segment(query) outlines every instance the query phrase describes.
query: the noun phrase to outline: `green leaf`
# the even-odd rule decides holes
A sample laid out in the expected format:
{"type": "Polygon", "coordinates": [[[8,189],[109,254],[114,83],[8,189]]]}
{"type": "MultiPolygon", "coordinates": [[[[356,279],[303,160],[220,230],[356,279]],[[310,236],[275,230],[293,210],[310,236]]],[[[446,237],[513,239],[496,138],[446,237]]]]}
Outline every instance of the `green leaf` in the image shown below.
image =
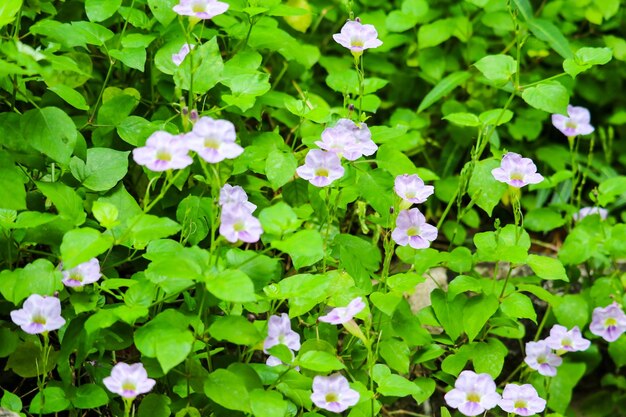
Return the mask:
{"type": "Polygon", "coordinates": [[[459,71],[450,74],[440,81],[422,100],[418,108],[417,113],[421,112],[429,107],[469,79],[471,75],[469,72],[463,71],[459,71]]]}
{"type": "Polygon", "coordinates": [[[276,391],[267,391],[260,389],[255,389],[250,392],[250,401],[252,413],[256,417],[272,417],[283,416],[287,413],[288,404],[280,393],[276,391]]]}
{"type": "Polygon", "coordinates": [[[370,242],[362,238],[347,234],[338,234],[333,241],[334,246],[338,245],[340,266],[344,268],[355,280],[355,282],[359,288],[370,288],[371,284],[370,276],[379,269],[381,260],[381,254],[379,249],[370,242]]]}
{"type": "Polygon", "coordinates": [[[527,21],[532,20],[534,17],[532,7],[529,0],[512,0],[515,4],[516,8],[520,13],[526,22],[527,21]]]}
{"type": "Polygon", "coordinates": [[[210,335],[217,340],[220,341],[224,340],[235,344],[244,345],[251,345],[263,338],[255,326],[242,316],[228,316],[219,317],[216,321],[212,323],[208,330],[210,335]]]}
{"type": "Polygon", "coordinates": [[[167,26],[171,21],[175,19],[177,15],[172,9],[177,3],[178,5],[178,0],[148,0],[148,5],[151,11],[154,16],[163,26],[167,26]]]}
{"type": "Polygon", "coordinates": [[[4,390],[2,398],[0,402],[0,407],[4,408],[10,411],[18,412],[22,411],[22,402],[19,396],[14,394],[10,391],[4,390]]]}
{"type": "Polygon", "coordinates": [[[274,205],[263,209],[259,214],[258,218],[261,223],[264,233],[264,239],[271,236],[270,240],[277,239],[287,234],[297,231],[301,223],[295,211],[287,204],[281,201],[274,205]]]}
{"type": "Polygon", "coordinates": [[[109,401],[106,391],[101,387],[95,384],[84,384],[77,388],[71,399],[72,404],[79,409],[92,409],[106,405],[109,401]]]}
{"type": "Polygon", "coordinates": [[[0,328],[0,358],[4,358],[8,356],[13,353],[16,349],[19,342],[18,334],[10,329],[5,327],[6,328],[0,328]]]}
{"type": "Polygon", "coordinates": [[[256,300],[254,289],[254,285],[248,276],[243,272],[239,270],[226,270],[205,278],[206,286],[209,291],[218,298],[225,301],[238,302],[252,302],[256,300]]]}
{"type": "Polygon", "coordinates": [[[404,341],[393,338],[381,341],[378,347],[381,356],[389,366],[392,369],[402,374],[409,374],[410,356],[409,358],[410,352],[408,346],[404,341]]]}
{"type": "Polygon", "coordinates": [[[479,115],[479,119],[484,126],[492,125],[497,126],[507,123],[513,118],[513,112],[507,109],[494,109],[483,112],[479,115]]]}
{"type": "Polygon", "coordinates": [[[462,320],[464,329],[470,342],[472,342],[480,332],[484,326],[494,313],[498,310],[499,304],[497,297],[493,295],[488,295],[482,294],[468,299],[463,308],[462,320]]]}
{"type": "Polygon", "coordinates": [[[228,409],[241,411],[247,413],[251,413],[250,396],[242,377],[235,373],[225,369],[218,369],[209,375],[204,384],[204,391],[205,395],[218,404],[228,409]]]}
{"type": "Polygon", "coordinates": [[[376,364],[374,371],[374,380],[378,386],[376,391],[382,395],[387,396],[391,396],[402,397],[410,395],[417,395],[421,394],[421,388],[414,383],[399,375],[393,374],[390,371],[387,367],[381,364],[376,364]]]}
{"type": "Polygon", "coordinates": [[[344,369],[345,367],[341,361],[334,355],[325,351],[309,350],[298,356],[295,363],[303,368],[315,371],[319,373],[327,373],[336,370],[344,369]]]}
{"type": "Polygon", "coordinates": [[[393,329],[398,337],[399,336],[407,343],[410,348],[417,346],[422,346],[432,343],[432,338],[430,333],[423,328],[417,316],[413,314],[407,301],[403,299],[401,299],[394,312],[391,322],[393,329]]]}
{"type": "Polygon", "coordinates": [[[626,365],[626,337],[619,337],[616,341],[609,343],[608,350],[609,355],[615,364],[618,369],[626,365]]]}
{"type": "Polygon", "coordinates": [[[492,378],[496,379],[500,374],[504,365],[504,361],[508,353],[508,349],[500,340],[492,338],[488,338],[486,342],[480,342],[475,344],[471,357],[474,365],[474,370],[478,373],[486,373],[490,374],[492,378]]]}
{"type": "Polygon", "coordinates": [[[158,217],[153,215],[141,214],[134,217],[129,220],[130,228],[128,231],[129,238],[135,248],[145,248],[149,242],[170,236],[180,231],[181,227],[179,224],[166,217],[158,217]]]}
{"type": "Polygon", "coordinates": [[[205,94],[221,80],[224,65],[220,51],[217,42],[217,38],[215,37],[209,41],[204,43],[192,51],[194,68],[190,71],[189,65],[182,65],[175,70],[174,77],[177,87],[186,90],[191,89],[191,73],[196,74],[202,74],[201,78],[196,75],[193,79],[193,92],[196,94],[205,94]]]}
{"type": "Polygon", "coordinates": [[[431,294],[431,301],[434,312],[437,319],[453,342],[460,336],[463,331],[463,325],[466,320],[459,320],[458,318],[463,316],[463,310],[466,300],[464,296],[460,295],[449,300],[446,293],[436,288],[431,294]]]}
{"type": "Polygon", "coordinates": [[[77,158],[73,158],[70,166],[73,176],[78,180],[82,182],[83,186],[93,191],[107,191],[114,187],[126,174],[128,169],[128,156],[129,152],[122,152],[107,148],[89,148],[87,151],[87,160],[86,164],[81,160],[77,158]]]}
{"type": "Polygon", "coordinates": [[[136,69],[143,72],[147,56],[145,47],[129,47],[127,48],[123,48],[122,50],[114,49],[109,50],[110,56],[121,61],[123,63],[130,68],[136,69]]]}
{"type": "Polygon", "coordinates": [[[39,182],[35,182],[37,187],[54,205],[62,218],[71,222],[77,226],[82,224],[86,218],[83,207],[83,202],[79,195],[74,190],[74,189],[60,182],[53,183],[39,182]]]}
{"type": "Polygon", "coordinates": [[[585,71],[595,65],[603,65],[609,62],[612,58],[613,54],[611,49],[606,47],[584,47],[576,51],[573,58],[565,59],[563,63],[563,70],[574,78],[580,73],[585,71]]]}
{"type": "Polygon", "coordinates": [[[565,59],[574,57],[574,55],[571,50],[569,43],[557,26],[547,20],[534,18],[534,19],[527,20],[527,24],[532,33],[541,40],[546,42],[560,55],[565,59]]]}
{"type": "Polygon", "coordinates": [[[488,55],[482,58],[474,64],[479,71],[489,80],[494,82],[501,83],[508,81],[517,71],[517,61],[509,55],[500,54],[498,55],[488,55]]]}
{"type": "Polygon", "coordinates": [[[141,404],[139,406],[137,416],[140,417],[168,417],[171,415],[171,411],[169,405],[171,401],[169,397],[165,395],[151,393],[141,400],[141,404]]]}
{"type": "Polygon", "coordinates": [[[579,329],[583,329],[589,320],[589,305],[585,297],[579,294],[568,294],[562,297],[561,297],[557,305],[555,305],[553,310],[558,322],[569,329],[575,326],[579,326],[579,329]]]}
{"type": "Polygon", "coordinates": [[[138,350],[144,355],[150,357],[156,357],[164,373],[168,373],[173,368],[184,361],[191,351],[195,338],[193,334],[188,328],[190,320],[187,316],[174,309],[167,309],[159,314],[147,323],[135,331],[134,340],[138,350]]]}
{"type": "Polygon", "coordinates": [[[45,107],[45,108],[29,110],[22,116],[21,125],[23,137],[27,139],[30,146],[57,162],[64,165],[69,164],[70,158],[73,152],[77,140],[78,132],[71,118],[61,109],[54,107],[45,107]]]}
{"type": "Polygon", "coordinates": [[[65,269],[71,269],[103,253],[112,247],[113,243],[113,237],[109,235],[104,235],[92,228],[79,228],[67,232],[64,236],[60,247],[61,255],[65,269]]]}
{"type": "Polygon", "coordinates": [[[85,9],[88,19],[93,22],[100,22],[105,20],[114,15],[121,5],[123,0],[109,0],[105,1],[97,0],[85,0],[85,9]]]}
{"type": "Polygon", "coordinates": [[[293,261],[295,269],[299,269],[303,267],[312,265],[319,261],[323,258],[325,253],[324,248],[324,243],[321,234],[315,230],[301,230],[281,241],[276,241],[272,242],[272,246],[283,252],[289,254],[293,261]]]}
{"type": "Polygon", "coordinates": [[[540,232],[547,232],[563,226],[566,222],[566,220],[559,212],[552,208],[546,207],[541,208],[537,208],[529,211],[524,217],[524,227],[531,231],[540,232]]]}
{"type": "Polygon", "coordinates": [[[23,175],[21,171],[13,162],[10,157],[6,157],[0,152],[0,208],[4,209],[19,210],[24,210],[27,208],[26,201],[26,191],[24,186],[23,175]]]}
{"type": "Polygon", "coordinates": [[[586,364],[579,362],[564,362],[558,369],[557,375],[551,379],[549,391],[547,407],[554,411],[564,415],[569,406],[572,396],[573,391],[584,374],[586,369],[586,364]]]}
{"type": "Polygon", "coordinates": [[[295,174],[296,169],[298,165],[297,161],[293,153],[274,150],[268,154],[265,166],[265,172],[269,181],[275,191],[288,182],[291,181],[295,174]]]}
{"type": "Polygon", "coordinates": [[[449,39],[454,33],[453,19],[440,19],[428,24],[421,25],[418,31],[418,44],[420,49],[423,49],[439,45],[449,39]]]}
{"type": "Polygon", "coordinates": [[[537,109],[552,113],[567,114],[567,106],[569,102],[569,95],[566,88],[563,85],[556,81],[546,81],[535,86],[524,89],[522,93],[522,97],[525,102],[531,106],[537,109]]]}
{"type": "Polygon", "coordinates": [[[525,318],[529,319],[536,323],[536,313],[531,298],[521,293],[515,292],[510,294],[503,299],[500,305],[501,312],[514,319],[525,318]]]}
{"type": "Polygon", "coordinates": [[[12,22],[22,6],[23,0],[4,0],[0,6],[0,28],[12,22]]]}
{"type": "Polygon", "coordinates": [[[460,112],[458,113],[453,113],[449,114],[442,119],[447,120],[457,125],[462,126],[468,126],[472,127],[479,126],[481,123],[479,119],[476,115],[471,113],[460,112]]]}
{"type": "Polygon", "coordinates": [[[88,110],[89,106],[86,102],[84,96],[74,89],[63,84],[59,84],[54,86],[48,87],[48,89],[54,92],[66,102],[72,106],[80,110],[88,110]]]}
{"type": "Polygon", "coordinates": [[[468,192],[472,199],[481,208],[491,217],[494,208],[499,203],[507,189],[507,184],[497,181],[492,174],[492,170],[500,166],[500,162],[494,159],[486,159],[475,164],[468,186],[468,192]]]}
{"type": "Polygon", "coordinates": [[[138,116],[131,115],[123,119],[117,126],[117,132],[121,139],[133,146],[143,146],[150,135],[163,127],[138,116]]]}
{"type": "Polygon", "coordinates": [[[271,281],[277,281],[281,275],[282,271],[282,266],[278,259],[250,251],[246,251],[235,248],[230,250],[226,254],[226,260],[229,268],[243,271],[253,282],[256,290],[260,290],[271,281]]]}
{"type": "Polygon", "coordinates": [[[39,392],[32,398],[29,409],[29,412],[33,414],[43,414],[56,413],[70,408],[71,404],[64,390],[60,387],[49,386],[43,389],[43,392],[39,392]]]}
{"type": "Polygon", "coordinates": [[[518,230],[514,224],[510,224],[496,232],[486,232],[474,234],[474,243],[477,249],[476,258],[480,261],[505,261],[518,264],[525,263],[528,257],[528,251],[530,247],[530,237],[524,229],[518,230]]]}
{"type": "Polygon", "coordinates": [[[22,268],[18,268],[12,271],[7,269],[3,270],[0,274],[0,292],[4,298],[17,306],[23,300],[32,294],[47,295],[53,295],[55,291],[59,291],[63,289],[63,285],[61,282],[62,276],[58,268],[46,259],[38,259],[22,268]]]}
{"type": "Polygon", "coordinates": [[[545,256],[535,255],[532,254],[528,256],[527,263],[536,275],[543,279],[550,280],[561,280],[569,282],[569,279],[564,268],[562,263],[558,259],[545,256]]]}

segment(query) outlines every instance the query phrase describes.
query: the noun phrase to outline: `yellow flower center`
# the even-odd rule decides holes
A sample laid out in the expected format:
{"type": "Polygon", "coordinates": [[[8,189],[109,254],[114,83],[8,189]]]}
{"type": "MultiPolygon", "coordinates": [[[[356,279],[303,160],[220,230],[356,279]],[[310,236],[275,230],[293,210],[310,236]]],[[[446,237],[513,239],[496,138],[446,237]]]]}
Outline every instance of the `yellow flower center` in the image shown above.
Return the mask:
{"type": "Polygon", "coordinates": [[[479,403],[481,399],[480,395],[476,393],[472,392],[467,395],[467,401],[477,403],[479,403]]]}
{"type": "Polygon", "coordinates": [[[577,128],[577,124],[574,122],[570,120],[571,121],[566,122],[566,126],[567,128],[571,128],[575,129],[577,128]]]}
{"type": "Polygon", "coordinates": [[[510,179],[513,180],[523,180],[524,177],[523,174],[515,172],[511,174],[510,179]]]}
{"type": "Polygon", "coordinates": [[[47,321],[45,317],[41,315],[34,315],[32,319],[33,323],[35,323],[45,325],[47,321]]]}
{"type": "Polygon", "coordinates": [[[562,338],[562,346],[565,347],[571,347],[572,345],[572,340],[568,338],[564,338],[563,340],[562,338]]]}
{"type": "Polygon", "coordinates": [[[354,47],[363,47],[364,45],[364,41],[360,39],[351,39],[351,46],[354,47]]]}
{"type": "Polygon", "coordinates": [[[521,408],[527,408],[527,402],[523,400],[516,400],[514,403],[514,408],[520,409],[521,408]]]}
{"type": "Polygon", "coordinates": [[[129,381],[125,381],[122,385],[122,390],[127,391],[132,391],[136,390],[136,388],[135,384],[129,381]]]}
{"type": "Polygon", "coordinates": [[[220,145],[220,141],[214,138],[205,138],[204,143],[205,148],[218,149],[220,145]]]}
{"type": "Polygon", "coordinates": [[[614,318],[610,317],[606,319],[604,324],[605,324],[606,327],[615,326],[617,325],[617,320],[614,318]]]}
{"type": "Polygon", "coordinates": [[[164,161],[168,162],[172,160],[172,156],[170,152],[166,150],[158,150],[156,154],[156,156],[157,160],[164,161]]]}
{"type": "Polygon", "coordinates": [[[325,397],[326,402],[330,403],[331,402],[337,402],[339,399],[337,394],[335,393],[327,393],[325,397]]]}
{"type": "Polygon", "coordinates": [[[238,232],[243,231],[245,228],[245,224],[244,226],[243,222],[238,222],[234,224],[234,230],[238,232]]]}
{"type": "Polygon", "coordinates": [[[418,236],[420,232],[420,229],[417,227],[411,227],[407,229],[407,236],[411,237],[414,236],[418,236]]]}
{"type": "Polygon", "coordinates": [[[69,279],[75,281],[82,282],[83,280],[83,278],[81,274],[75,273],[71,273],[69,279]]]}
{"type": "Polygon", "coordinates": [[[205,12],[205,5],[202,3],[204,2],[194,2],[192,6],[192,10],[194,13],[198,13],[205,12]]]}
{"type": "Polygon", "coordinates": [[[327,168],[323,168],[317,168],[315,171],[315,175],[319,177],[328,177],[329,175],[329,171],[327,168]]]}

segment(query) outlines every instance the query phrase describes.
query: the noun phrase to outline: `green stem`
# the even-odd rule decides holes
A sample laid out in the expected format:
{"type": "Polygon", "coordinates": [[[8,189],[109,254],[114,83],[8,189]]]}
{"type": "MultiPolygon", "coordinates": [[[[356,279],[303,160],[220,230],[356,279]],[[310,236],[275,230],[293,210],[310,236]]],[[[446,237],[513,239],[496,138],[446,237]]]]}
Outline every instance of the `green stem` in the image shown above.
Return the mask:
{"type": "Polygon", "coordinates": [[[536,342],[539,338],[547,321],[547,319],[550,313],[551,307],[549,304],[540,323],[535,336],[533,340],[534,341],[536,342]]]}

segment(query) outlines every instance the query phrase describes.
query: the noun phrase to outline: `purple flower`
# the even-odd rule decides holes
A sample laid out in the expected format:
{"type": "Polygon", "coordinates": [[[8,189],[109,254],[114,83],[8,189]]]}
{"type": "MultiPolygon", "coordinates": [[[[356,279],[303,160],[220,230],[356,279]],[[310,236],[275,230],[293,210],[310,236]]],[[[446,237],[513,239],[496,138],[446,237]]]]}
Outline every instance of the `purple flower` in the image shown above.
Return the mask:
{"type": "Polygon", "coordinates": [[[132,399],[139,395],[151,391],[157,381],[148,377],[147,373],[141,362],[130,365],[120,362],[113,367],[110,376],[103,379],[104,384],[108,390],[125,398],[132,399]]]}
{"type": "Polygon", "coordinates": [[[545,408],[546,404],[546,400],[540,398],[535,388],[529,384],[520,385],[512,384],[507,384],[504,389],[502,394],[502,398],[499,404],[500,408],[507,412],[523,416],[530,416],[542,412],[545,408]]]}
{"type": "Polygon", "coordinates": [[[14,310],[9,313],[13,322],[21,327],[24,332],[31,334],[37,334],[44,333],[61,328],[66,323],[65,319],[61,316],[61,305],[59,299],[55,297],[42,296],[37,294],[32,294],[25,301],[22,309],[14,310]]]}
{"type": "Polygon", "coordinates": [[[182,169],[193,163],[193,159],[188,154],[188,149],[185,143],[180,136],[176,136],[164,131],[156,131],[148,138],[144,147],[140,147],[133,150],[133,158],[137,164],[145,166],[152,171],[164,171],[172,169],[182,169]]]}
{"type": "Polygon", "coordinates": [[[552,114],[552,124],[566,136],[569,137],[574,137],[578,135],[586,135],[591,133],[594,131],[594,127],[590,123],[590,112],[585,108],[568,105],[567,110],[569,117],[559,114],[552,114]]]}
{"type": "Polygon", "coordinates": [[[92,259],[73,268],[66,271],[62,271],[63,277],[62,283],[69,287],[81,287],[85,285],[94,283],[98,281],[102,275],[100,271],[100,266],[98,258],[92,258],[92,259]]]}
{"type": "Polygon", "coordinates": [[[201,19],[210,19],[217,15],[222,14],[228,10],[229,4],[215,0],[180,0],[179,4],[173,7],[174,12],[180,15],[195,17],[201,19]]]}
{"type": "Polygon", "coordinates": [[[497,181],[507,183],[513,187],[520,188],[526,185],[539,183],[543,181],[543,176],[537,173],[537,169],[536,166],[530,158],[524,158],[517,153],[509,152],[502,157],[501,166],[492,170],[492,174],[497,181]]]}
{"type": "Polygon", "coordinates": [[[562,358],[554,353],[544,340],[536,342],[526,342],[526,356],[524,361],[530,368],[538,371],[541,375],[548,376],[556,376],[556,368],[562,364],[562,358]]]}
{"type": "Polygon", "coordinates": [[[330,152],[336,153],[339,157],[343,156],[348,160],[353,161],[364,155],[369,156],[375,153],[378,148],[371,138],[371,133],[365,122],[358,125],[351,120],[343,118],[341,118],[334,127],[327,128],[321,133],[322,140],[315,142],[320,148],[330,152]]]}
{"type": "Polygon", "coordinates": [[[410,246],[415,249],[421,249],[428,248],[431,242],[437,238],[438,233],[437,228],[427,223],[423,214],[416,207],[409,210],[402,210],[399,214],[396,221],[396,227],[392,233],[392,238],[399,246],[410,246]]]}
{"type": "Polygon", "coordinates": [[[264,341],[263,348],[264,352],[268,354],[268,349],[280,344],[286,345],[290,350],[297,351],[301,348],[300,339],[300,335],[291,329],[291,323],[287,313],[282,313],[281,316],[274,315],[269,318],[268,323],[268,336],[264,341]]]}
{"type": "Polygon", "coordinates": [[[319,321],[320,321],[336,325],[345,323],[353,319],[354,316],[363,310],[366,306],[361,297],[357,297],[350,302],[346,307],[338,307],[333,309],[326,315],[319,317],[319,321]]]}
{"type": "Polygon", "coordinates": [[[248,197],[245,191],[242,187],[238,186],[233,186],[229,184],[225,184],[220,190],[219,199],[219,205],[223,207],[228,205],[235,204],[235,205],[240,204],[244,206],[251,214],[256,209],[256,205],[248,201],[248,197]]]}
{"type": "Polygon", "coordinates": [[[174,54],[172,54],[172,59],[173,63],[177,66],[180,66],[184,60],[191,50],[195,48],[195,46],[196,45],[184,43],[178,53],[174,54]]]}
{"type": "Polygon", "coordinates": [[[359,402],[360,396],[358,392],[350,388],[348,381],[345,377],[339,374],[335,374],[328,376],[315,376],[312,385],[313,391],[310,398],[317,407],[336,413],[340,413],[344,411],[348,408],[355,405],[359,402]]]}
{"type": "Polygon", "coordinates": [[[621,306],[616,302],[614,302],[605,308],[597,307],[593,310],[592,321],[588,329],[594,334],[603,338],[608,342],[612,342],[618,339],[626,330],[626,315],[623,311],[621,306]]]}
{"type": "Polygon", "coordinates": [[[376,48],[382,45],[382,41],[377,38],[378,34],[374,26],[370,24],[362,24],[358,21],[352,21],[348,20],[343,26],[339,34],[334,34],[333,39],[341,45],[351,50],[352,54],[355,56],[360,56],[365,49],[376,48]]]}
{"type": "Polygon", "coordinates": [[[425,185],[424,181],[416,174],[411,175],[405,174],[396,177],[394,183],[394,189],[397,195],[407,202],[418,204],[424,203],[430,195],[434,194],[434,187],[429,185],[425,185]]]}
{"type": "Polygon", "coordinates": [[[566,327],[559,325],[554,325],[550,331],[550,335],[545,340],[546,344],[551,348],[558,351],[560,350],[570,352],[586,350],[590,345],[590,341],[583,338],[580,329],[575,325],[569,332],[566,327]]]}
{"type": "Polygon", "coordinates": [[[189,149],[196,151],[201,158],[210,163],[218,163],[225,159],[233,159],[240,155],[243,151],[242,147],[235,143],[236,137],[235,127],[230,121],[224,120],[216,120],[209,117],[202,117],[195,123],[191,132],[187,134],[189,149]]]}
{"type": "Polygon", "coordinates": [[[334,153],[315,149],[309,151],[305,158],[305,164],[297,168],[297,172],[300,177],[308,181],[313,185],[319,187],[323,187],[332,183],[333,181],[342,177],[345,171],[341,164],[339,157],[334,153]]]}
{"type": "Polygon", "coordinates": [[[219,229],[220,235],[230,242],[235,244],[238,240],[248,243],[253,243],[258,241],[263,231],[260,221],[252,215],[247,206],[243,204],[228,204],[222,207],[221,216],[221,223],[219,229]]]}
{"type": "Polygon", "coordinates": [[[485,373],[477,374],[472,371],[467,370],[460,373],[455,383],[455,388],[445,394],[444,398],[446,402],[450,407],[458,409],[461,413],[467,416],[473,416],[481,414],[486,410],[493,408],[499,404],[500,396],[496,391],[496,386],[494,381],[490,375],[485,373]]]}
{"type": "Polygon", "coordinates": [[[603,208],[595,207],[583,207],[576,213],[572,216],[573,220],[577,222],[588,216],[593,215],[599,215],[602,220],[606,220],[609,211],[603,208]]]}

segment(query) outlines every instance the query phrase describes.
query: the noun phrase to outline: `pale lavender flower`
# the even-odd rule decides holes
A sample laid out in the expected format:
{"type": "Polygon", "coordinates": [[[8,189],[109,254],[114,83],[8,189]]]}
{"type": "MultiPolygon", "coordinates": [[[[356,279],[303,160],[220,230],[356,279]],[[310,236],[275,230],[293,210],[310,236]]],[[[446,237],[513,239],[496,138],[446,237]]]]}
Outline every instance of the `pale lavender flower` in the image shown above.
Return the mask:
{"type": "Polygon", "coordinates": [[[59,329],[66,323],[65,319],[61,316],[61,305],[59,299],[55,297],[42,296],[37,294],[32,294],[25,301],[22,309],[14,310],[10,312],[10,316],[13,322],[21,327],[22,330],[30,334],[39,334],[59,329]]]}
{"type": "Polygon", "coordinates": [[[545,340],[546,344],[551,348],[558,351],[560,350],[570,352],[586,350],[590,345],[590,341],[583,338],[580,330],[577,325],[568,331],[566,327],[559,325],[554,325],[550,331],[550,335],[545,340]]]}
{"type": "Polygon", "coordinates": [[[371,139],[371,132],[365,123],[357,124],[349,119],[343,118],[338,121],[336,125],[323,131],[321,136],[322,140],[315,142],[320,148],[330,152],[336,153],[339,157],[343,157],[348,160],[353,161],[364,155],[368,156],[372,155],[377,151],[378,147],[371,139]]]}
{"type": "Polygon", "coordinates": [[[194,125],[192,131],[186,135],[188,147],[198,153],[199,156],[209,163],[217,163],[227,159],[233,159],[240,155],[243,151],[242,147],[235,143],[236,137],[235,127],[230,121],[224,120],[216,120],[209,117],[201,117],[194,125]]]}
{"type": "Polygon", "coordinates": [[[498,405],[506,412],[524,416],[530,416],[542,412],[545,408],[546,404],[546,400],[540,398],[535,388],[529,384],[518,385],[514,384],[507,384],[504,389],[502,394],[502,398],[498,405]]]}
{"type": "Polygon", "coordinates": [[[104,384],[108,390],[125,398],[133,399],[139,395],[144,394],[152,390],[156,382],[154,379],[149,378],[145,369],[142,363],[137,363],[130,365],[119,361],[112,369],[111,375],[103,379],[104,384]]]}
{"type": "Polygon", "coordinates": [[[341,413],[350,407],[355,405],[359,402],[360,396],[358,392],[350,388],[348,381],[345,377],[340,374],[334,374],[329,376],[315,376],[312,385],[313,391],[310,398],[317,407],[336,413],[341,413]]]}
{"type": "Polygon", "coordinates": [[[289,317],[286,313],[282,313],[280,316],[274,315],[269,318],[268,323],[268,335],[264,341],[263,348],[264,352],[268,354],[268,349],[280,344],[283,344],[293,351],[298,351],[301,347],[299,334],[292,330],[289,317]]]}
{"type": "Polygon", "coordinates": [[[343,176],[345,171],[341,164],[339,157],[334,153],[315,149],[309,151],[305,158],[305,164],[297,168],[297,172],[300,177],[308,181],[313,185],[319,187],[324,187],[343,176]]]}
{"type": "Polygon", "coordinates": [[[497,406],[501,397],[496,391],[496,386],[494,380],[490,375],[485,373],[477,374],[473,371],[465,370],[460,374],[455,383],[455,388],[445,394],[444,398],[446,402],[450,407],[458,409],[461,413],[467,416],[474,416],[482,413],[497,406]]]}
{"type": "Polygon", "coordinates": [[[530,368],[538,371],[541,375],[548,376],[555,376],[557,372],[556,368],[562,364],[562,358],[554,353],[544,340],[541,340],[537,342],[526,342],[526,356],[524,361],[530,368]]]}
{"type": "Polygon", "coordinates": [[[223,207],[233,204],[240,204],[244,206],[251,214],[256,209],[256,205],[248,201],[248,196],[245,191],[241,186],[233,186],[229,184],[225,184],[220,190],[219,199],[219,205],[223,207]]]}
{"type": "Polygon", "coordinates": [[[253,243],[258,241],[263,231],[260,221],[254,217],[246,206],[242,204],[229,204],[222,207],[221,218],[221,223],[219,229],[220,235],[233,244],[238,241],[242,241],[248,243],[253,243]]]}
{"type": "Polygon", "coordinates": [[[182,46],[178,53],[174,54],[172,54],[172,59],[173,63],[177,66],[180,66],[184,60],[191,50],[195,48],[195,45],[186,43],[182,45],[182,46]]]}
{"type": "Polygon", "coordinates": [[[409,210],[402,210],[399,214],[396,221],[396,227],[392,233],[392,238],[399,246],[410,246],[415,249],[421,249],[428,248],[431,242],[437,238],[438,233],[437,228],[427,223],[423,214],[416,207],[409,210]]]}
{"type": "Polygon", "coordinates": [[[608,342],[613,342],[619,338],[626,330],[626,315],[623,311],[621,305],[616,302],[614,302],[605,308],[597,307],[593,310],[592,321],[588,329],[594,334],[601,337],[608,342]]]}
{"type": "Polygon", "coordinates": [[[539,183],[543,181],[543,176],[537,173],[537,167],[530,158],[524,158],[517,153],[509,152],[502,157],[501,166],[492,170],[492,174],[497,181],[503,182],[517,188],[520,188],[526,185],[539,183]]]}
{"type": "Polygon", "coordinates": [[[156,131],[147,140],[145,146],[137,148],[133,150],[133,158],[137,164],[145,166],[152,171],[166,171],[172,169],[182,169],[193,163],[193,159],[188,154],[188,150],[187,146],[180,136],[176,136],[164,131],[156,131]]]}
{"type": "Polygon", "coordinates": [[[215,0],[180,0],[179,4],[173,7],[174,12],[180,15],[194,17],[200,19],[210,19],[227,11],[229,7],[229,4],[215,0]]]}
{"type": "Polygon", "coordinates": [[[598,207],[583,207],[576,213],[572,217],[574,221],[579,221],[588,216],[593,215],[599,215],[602,220],[606,220],[608,214],[608,210],[598,207]]]}
{"type": "Polygon", "coordinates": [[[319,317],[319,322],[320,321],[336,325],[345,323],[353,319],[354,316],[363,310],[366,306],[361,297],[357,297],[351,301],[346,307],[338,307],[333,309],[327,314],[323,316],[319,317]]]}
{"type": "Polygon", "coordinates": [[[363,24],[356,20],[352,21],[348,20],[341,29],[340,33],[332,35],[334,40],[341,45],[351,50],[352,54],[359,57],[365,49],[376,48],[382,45],[382,41],[378,40],[378,34],[374,26],[370,24],[363,24]]]}
{"type": "Polygon", "coordinates": [[[425,185],[424,181],[416,174],[411,175],[405,174],[396,177],[394,183],[394,190],[399,197],[408,202],[415,204],[420,204],[425,202],[429,196],[434,193],[434,187],[429,185],[425,185]]]}
{"type": "Polygon", "coordinates": [[[69,270],[62,271],[63,277],[62,283],[69,287],[81,287],[85,285],[94,283],[98,281],[102,275],[100,269],[99,259],[93,257],[92,259],[69,270]]]}
{"type": "Polygon", "coordinates": [[[594,131],[594,127],[590,123],[590,112],[585,108],[568,105],[567,110],[568,116],[557,114],[552,114],[552,124],[566,136],[569,137],[574,137],[580,135],[586,135],[591,133],[594,131]]]}

